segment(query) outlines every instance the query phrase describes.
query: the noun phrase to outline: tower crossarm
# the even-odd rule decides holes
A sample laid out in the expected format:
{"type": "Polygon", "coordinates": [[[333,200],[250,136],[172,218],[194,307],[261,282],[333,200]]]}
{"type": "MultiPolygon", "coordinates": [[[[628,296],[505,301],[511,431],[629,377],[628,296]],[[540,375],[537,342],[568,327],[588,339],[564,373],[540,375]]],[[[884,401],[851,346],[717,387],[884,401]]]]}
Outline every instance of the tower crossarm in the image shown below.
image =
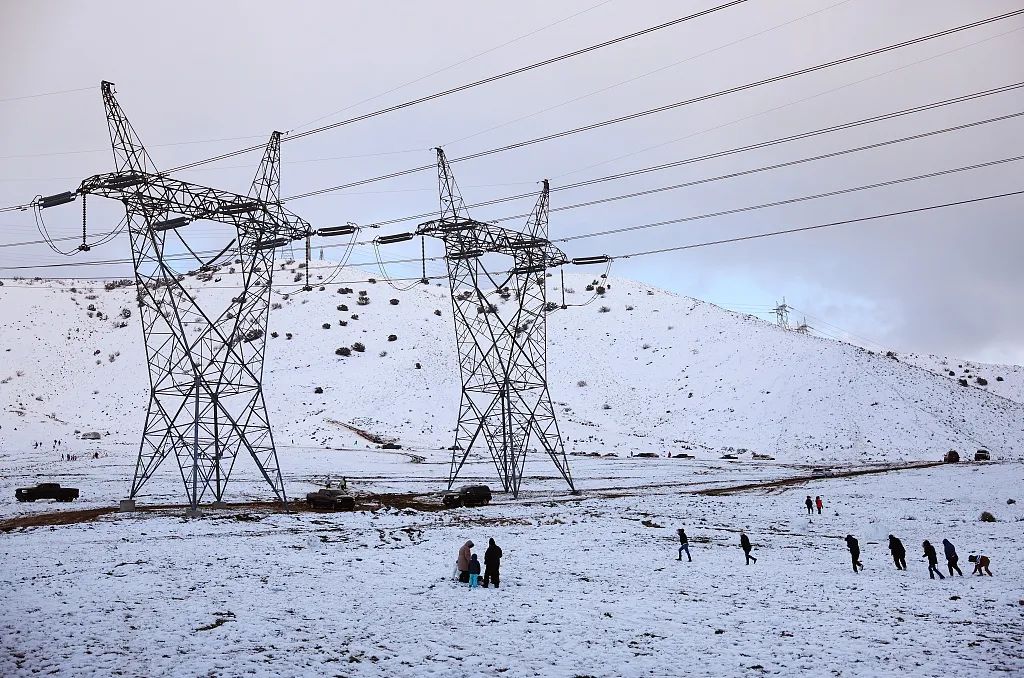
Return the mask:
{"type": "Polygon", "coordinates": [[[311,225],[303,219],[282,208],[279,203],[272,203],[252,197],[190,183],[164,175],[130,171],[97,174],[83,180],[77,190],[78,195],[94,195],[118,200],[135,213],[149,215],[179,214],[191,220],[209,220],[237,226],[242,234],[250,229],[255,240],[267,240],[277,238],[300,239],[312,233],[311,225]]]}
{"type": "Polygon", "coordinates": [[[449,254],[473,254],[496,253],[513,257],[518,267],[526,265],[540,269],[560,266],[568,262],[567,255],[547,239],[501,227],[490,223],[469,219],[441,220],[423,223],[418,228],[415,234],[442,239],[449,254]]]}

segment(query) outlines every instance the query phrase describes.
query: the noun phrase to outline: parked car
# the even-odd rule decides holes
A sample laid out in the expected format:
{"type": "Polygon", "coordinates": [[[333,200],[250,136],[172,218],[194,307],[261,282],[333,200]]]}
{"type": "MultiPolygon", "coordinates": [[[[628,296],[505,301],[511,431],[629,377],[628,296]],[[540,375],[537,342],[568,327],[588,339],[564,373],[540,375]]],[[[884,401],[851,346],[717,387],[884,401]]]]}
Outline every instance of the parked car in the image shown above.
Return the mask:
{"type": "Polygon", "coordinates": [[[985,450],[977,450],[975,454],[975,461],[990,461],[990,455],[989,451],[985,450]]]}
{"type": "Polygon", "coordinates": [[[955,450],[949,450],[944,457],[944,463],[956,463],[960,461],[959,453],[955,450]]]}
{"type": "Polygon", "coordinates": [[[442,496],[442,502],[445,507],[452,508],[464,506],[471,507],[487,505],[491,500],[492,496],[491,491],[487,485],[466,485],[455,491],[447,491],[442,496]]]}
{"type": "Polygon", "coordinates": [[[355,506],[355,499],[344,490],[333,488],[322,488],[314,492],[307,493],[306,498],[307,503],[313,508],[317,509],[339,511],[343,510],[346,511],[354,510],[355,506]]]}
{"type": "Polygon", "coordinates": [[[71,502],[79,497],[79,489],[75,488],[62,487],[57,483],[41,483],[34,487],[22,488],[17,488],[15,493],[18,501],[27,502],[33,502],[39,499],[51,499],[60,502],[71,502]]]}

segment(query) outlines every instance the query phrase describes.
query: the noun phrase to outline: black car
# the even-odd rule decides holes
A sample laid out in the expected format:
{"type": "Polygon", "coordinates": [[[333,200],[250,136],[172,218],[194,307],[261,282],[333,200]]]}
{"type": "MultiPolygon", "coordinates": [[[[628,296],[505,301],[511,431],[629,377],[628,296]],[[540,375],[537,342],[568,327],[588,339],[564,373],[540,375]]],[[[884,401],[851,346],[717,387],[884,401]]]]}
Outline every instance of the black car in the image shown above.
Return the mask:
{"type": "Polygon", "coordinates": [[[322,488],[314,492],[311,492],[306,495],[306,501],[313,509],[333,510],[337,511],[342,510],[349,511],[355,509],[355,503],[354,498],[345,491],[340,489],[328,488],[322,488]]]}
{"type": "Polygon", "coordinates": [[[484,485],[467,485],[460,488],[456,491],[451,491],[445,492],[442,496],[442,502],[445,507],[452,508],[464,506],[471,507],[487,505],[491,501],[492,495],[488,486],[484,485]]]}
{"type": "Polygon", "coordinates": [[[69,502],[79,497],[79,490],[76,488],[61,487],[59,483],[42,483],[33,487],[16,489],[16,497],[18,501],[27,502],[32,502],[38,499],[51,499],[60,502],[69,502]]]}

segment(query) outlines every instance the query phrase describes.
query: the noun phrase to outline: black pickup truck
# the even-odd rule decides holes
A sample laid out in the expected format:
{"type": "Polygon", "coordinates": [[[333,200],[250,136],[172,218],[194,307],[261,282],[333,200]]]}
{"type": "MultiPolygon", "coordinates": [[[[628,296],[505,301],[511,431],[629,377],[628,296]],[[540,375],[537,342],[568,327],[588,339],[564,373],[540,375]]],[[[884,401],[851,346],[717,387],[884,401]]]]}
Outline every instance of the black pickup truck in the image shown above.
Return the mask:
{"type": "Polygon", "coordinates": [[[71,502],[79,497],[79,490],[75,488],[62,487],[57,483],[41,483],[34,487],[22,488],[17,488],[15,493],[18,501],[27,502],[31,502],[41,499],[51,499],[60,502],[71,502]]]}

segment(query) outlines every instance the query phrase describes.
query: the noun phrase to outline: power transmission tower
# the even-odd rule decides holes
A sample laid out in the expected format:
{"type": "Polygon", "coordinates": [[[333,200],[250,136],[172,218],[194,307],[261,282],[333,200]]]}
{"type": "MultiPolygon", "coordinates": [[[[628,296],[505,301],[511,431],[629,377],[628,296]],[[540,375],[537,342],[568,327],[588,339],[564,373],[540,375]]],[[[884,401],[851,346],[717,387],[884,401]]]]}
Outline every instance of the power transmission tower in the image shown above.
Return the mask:
{"type": "Polygon", "coordinates": [[[547,384],[547,347],[546,314],[556,306],[546,301],[546,269],[567,263],[567,257],[548,240],[548,183],[545,179],[542,191],[523,232],[513,231],[470,218],[442,149],[437,149],[441,218],[420,225],[415,234],[439,238],[444,243],[449,277],[462,388],[448,487],[452,487],[472,449],[481,442],[487,446],[505,491],[518,497],[527,450],[538,447],[547,453],[570,488],[574,487],[547,384]],[[482,260],[488,254],[502,254],[512,258],[511,269],[498,273],[489,271],[482,260]],[[511,302],[509,310],[504,310],[502,301],[511,302]]]}
{"type": "Polygon", "coordinates": [[[790,330],[789,319],[789,314],[791,307],[787,305],[784,296],[782,302],[776,306],[773,310],[777,317],[777,322],[778,326],[785,330],[790,330]]]}
{"type": "Polygon", "coordinates": [[[803,334],[809,334],[812,329],[806,322],[806,317],[803,317],[802,321],[794,330],[795,332],[803,334]]]}
{"type": "Polygon", "coordinates": [[[149,402],[132,487],[124,508],[133,508],[136,496],[168,454],[176,457],[190,507],[188,515],[198,515],[198,505],[209,491],[215,502],[221,502],[238,453],[249,453],[280,503],[288,505],[262,389],[263,367],[275,248],[312,232],[307,222],[283,209],[280,197],[280,133],[273,132],[248,195],[235,194],[180,181],[159,173],[115,97],[112,83],[103,82],[101,88],[117,171],[86,178],[75,192],[81,196],[92,194],[119,200],[125,204],[150,381],[149,402]],[[243,287],[228,306],[215,315],[204,309],[163,254],[172,235],[190,250],[179,229],[196,220],[208,220],[234,226],[243,287]]]}

